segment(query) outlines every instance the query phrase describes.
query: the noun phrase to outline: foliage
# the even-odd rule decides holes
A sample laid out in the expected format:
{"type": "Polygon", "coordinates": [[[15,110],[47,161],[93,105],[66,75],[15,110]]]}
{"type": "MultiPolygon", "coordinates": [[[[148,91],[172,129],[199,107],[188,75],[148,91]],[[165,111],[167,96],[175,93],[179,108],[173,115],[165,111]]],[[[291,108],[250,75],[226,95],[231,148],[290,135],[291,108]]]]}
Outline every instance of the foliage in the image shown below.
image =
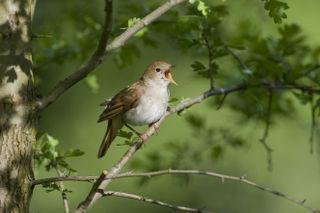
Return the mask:
{"type": "MultiPolygon", "coordinates": [[[[111,57],[120,69],[130,65],[144,55],[142,49],[146,47],[155,48],[160,47],[170,40],[170,46],[181,53],[194,58],[189,64],[195,80],[203,82],[210,87],[218,88],[243,83],[252,89],[234,94],[225,100],[223,106],[242,116],[244,122],[265,122],[269,120],[271,125],[274,118],[281,116],[289,117],[296,110],[295,102],[305,105],[311,105],[313,118],[320,116],[320,98],[318,93],[310,93],[303,90],[288,91],[272,89],[256,89],[256,85],[263,83],[270,85],[297,85],[320,86],[319,62],[320,47],[309,45],[301,27],[293,23],[286,23],[288,4],[282,1],[274,0],[261,0],[266,12],[277,25],[273,26],[275,31],[272,35],[266,35],[262,33],[263,29],[253,26],[252,20],[240,20],[237,29],[225,25],[225,20],[234,14],[225,2],[219,4],[215,1],[195,0],[189,0],[189,3],[180,8],[174,9],[151,25],[135,34],[126,45],[114,51],[111,57]],[[268,98],[272,92],[272,102],[268,98]]],[[[134,168],[143,168],[147,170],[154,170],[166,167],[183,168],[185,159],[190,158],[195,162],[199,162],[205,159],[215,161],[226,156],[228,148],[241,148],[251,141],[245,141],[241,135],[234,134],[230,126],[213,127],[208,125],[203,116],[185,110],[178,114],[185,118],[193,133],[191,140],[196,140],[202,142],[195,145],[191,143],[181,143],[177,138],[165,144],[168,153],[152,151],[145,156],[137,159],[130,166],[134,168]]],[[[40,40],[36,44],[35,72],[40,83],[46,70],[54,70],[56,66],[72,62],[81,62],[87,59],[95,45],[101,31],[101,24],[98,18],[86,17],[80,20],[73,20],[80,29],[70,41],[66,38],[40,40]]],[[[39,139],[36,148],[35,163],[39,166],[43,166],[48,170],[52,169],[52,162],[69,172],[75,172],[64,160],[69,157],[78,156],[83,152],[75,150],[68,152],[57,151],[58,141],[47,134],[43,134],[39,139]]],[[[112,35],[112,39],[142,19],[141,18],[160,5],[159,1],[149,1],[142,5],[131,3],[119,3],[119,15],[115,16],[112,35]]],[[[86,79],[86,83],[93,92],[97,93],[99,89],[98,77],[92,73],[86,79]]],[[[131,145],[137,140],[133,133],[122,130],[118,135],[124,139],[124,143],[119,145],[131,145]]],[[[221,97],[210,102],[209,107],[213,109],[221,104],[221,97]]],[[[183,98],[175,97],[170,102],[171,106],[183,98]]]]}
{"type": "Polygon", "coordinates": [[[47,171],[49,171],[56,166],[59,166],[59,168],[66,170],[69,174],[77,171],[71,167],[66,161],[67,158],[73,157],[77,157],[81,156],[85,153],[84,152],[78,149],[72,149],[65,151],[61,151],[57,149],[58,144],[59,146],[59,141],[53,137],[46,133],[41,133],[43,134],[39,134],[37,141],[35,144],[34,150],[35,154],[34,155],[34,159],[35,167],[40,167],[44,166],[45,167],[47,171]]]}
{"type": "MultiPolygon", "coordinates": [[[[306,41],[301,29],[297,24],[283,24],[278,26],[277,35],[264,37],[255,29],[251,25],[250,21],[243,21],[235,31],[230,32],[222,25],[225,17],[229,15],[228,9],[224,4],[220,5],[209,3],[205,6],[205,13],[199,7],[202,1],[191,1],[187,11],[173,12],[170,18],[178,21],[170,25],[160,25],[149,27],[149,30],[163,32],[163,36],[173,39],[182,52],[198,57],[190,65],[194,73],[198,76],[212,81],[212,86],[223,85],[231,85],[237,83],[244,83],[250,86],[254,86],[261,83],[267,83],[273,85],[296,85],[300,84],[311,85],[319,85],[319,47],[309,46],[306,41]],[[235,62],[233,68],[228,70],[225,62],[226,58],[235,62]],[[194,3],[199,2],[197,7],[194,3]]],[[[243,121],[253,120],[263,122],[268,122],[267,126],[272,125],[273,118],[279,115],[288,116],[295,111],[294,99],[298,99],[301,103],[314,105],[313,110],[320,111],[313,97],[319,94],[311,94],[304,91],[289,91],[258,89],[252,89],[244,92],[239,92],[228,99],[224,105],[243,116],[243,121]],[[270,91],[273,95],[270,103],[269,97],[270,91]]],[[[223,142],[234,147],[240,147],[244,145],[243,139],[236,135],[232,135],[229,127],[222,127],[218,129],[208,129],[201,134],[201,139],[195,138],[211,145],[211,158],[219,158],[224,155],[225,146],[217,142],[223,142]]],[[[274,0],[265,0],[264,5],[266,10],[275,23],[281,24],[286,17],[285,11],[290,7],[286,3],[274,0]]],[[[205,145],[200,152],[197,148],[202,146],[188,148],[184,147],[184,151],[171,147],[167,149],[175,153],[185,153],[185,157],[179,154],[176,159],[180,160],[189,156],[196,156],[203,151],[208,149],[205,145]]],[[[156,159],[163,159],[160,153],[153,153],[142,162],[152,162],[152,165],[145,166],[146,170],[157,169],[159,166],[156,159]]],[[[189,115],[187,121],[195,128],[204,129],[203,122],[199,116],[189,115]]],[[[179,167],[179,162],[165,164],[162,160],[160,164],[170,167],[179,167]]],[[[215,101],[211,103],[218,107],[221,101],[215,101]]],[[[135,162],[133,167],[139,166],[135,162]]]]}
{"type": "MultiPolygon", "coordinates": [[[[62,151],[57,148],[59,144],[59,140],[56,139],[47,133],[42,133],[37,135],[37,140],[34,146],[34,170],[40,168],[44,167],[48,172],[53,169],[56,170],[58,169],[63,171],[67,176],[77,171],[71,167],[67,162],[67,158],[73,157],[77,157],[81,156],[85,153],[78,149],[71,149],[66,151],[62,151]]],[[[57,190],[61,192],[59,185],[56,183],[43,184],[46,189],[49,192],[57,190]]],[[[69,192],[68,190],[64,190],[64,192],[69,192]]]]}
{"type": "Polygon", "coordinates": [[[269,16],[273,19],[275,23],[282,23],[282,19],[288,18],[287,17],[287,16],[285,12],[283,12],[289,8],[289,7],[287,3],[281,1],[275,0],[263,0],[265,3],[264,8],[269,12],[269,16]]]}

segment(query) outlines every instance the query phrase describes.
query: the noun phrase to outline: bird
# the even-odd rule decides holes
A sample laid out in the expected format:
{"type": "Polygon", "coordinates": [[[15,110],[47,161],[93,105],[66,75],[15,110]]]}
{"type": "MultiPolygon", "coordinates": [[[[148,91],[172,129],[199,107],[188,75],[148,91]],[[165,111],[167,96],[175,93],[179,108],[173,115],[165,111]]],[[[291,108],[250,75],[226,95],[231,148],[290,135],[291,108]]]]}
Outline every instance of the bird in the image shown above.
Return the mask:
{"type": "Polygon", "coordinates": [[[117,135],[118,131],[125,125],[132,130],[137,133],[130,125],[135,126],[149,125],[150,126],[155,123],[166,113],[168,106],[168,101],[170,95],[168,85],[171,83],[178,85],[173,78],[171,72],[172,65],[164,61],[155,61],[147,67],[147,68],[140,79],[123,89],[110,99],[103,103],[105,107],[97,122],[108,121],[108,125],[98,152],[98,158],[104,157],[110,145],[117,135]]]}

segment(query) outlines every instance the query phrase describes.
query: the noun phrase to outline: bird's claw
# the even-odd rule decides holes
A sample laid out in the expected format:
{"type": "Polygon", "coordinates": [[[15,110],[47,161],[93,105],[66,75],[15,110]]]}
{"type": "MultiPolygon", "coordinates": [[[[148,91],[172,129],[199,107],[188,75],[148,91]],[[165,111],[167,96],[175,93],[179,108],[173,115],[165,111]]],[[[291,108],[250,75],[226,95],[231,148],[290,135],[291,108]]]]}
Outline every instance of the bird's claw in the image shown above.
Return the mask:
{"type": "Polygon", "coordinates": [[[158,134],[158,130],[160,127],[158,123],[156,121],[155,123],[149,124],[149,128],[152,127],[154,128],[156,134],[158,134]]]}
{"type": "Polygon", "coordinates": [[[147,139],[147,135],[144,133],[140,134],[139,133],[139,138],[143,141],[145,141],[147,139]]]}

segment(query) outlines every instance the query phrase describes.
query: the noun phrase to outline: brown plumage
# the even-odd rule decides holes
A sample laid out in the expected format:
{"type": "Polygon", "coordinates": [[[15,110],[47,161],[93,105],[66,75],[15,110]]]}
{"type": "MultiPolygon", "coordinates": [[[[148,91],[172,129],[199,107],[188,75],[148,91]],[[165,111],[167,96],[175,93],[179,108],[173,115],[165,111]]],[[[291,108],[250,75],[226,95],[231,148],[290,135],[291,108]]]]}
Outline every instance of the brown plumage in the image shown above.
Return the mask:
{"type": "Polygon", "coordinates": [[[116,136],[118,131],[122,128],[125,123],[136,125],[142,125],[151,123],[157,121],[165,113],[164,106],[166,109],[168,98],[169,98],[168,93],[167,86],[170,82],[175,83],[175,82],[172,78],[170,71],[171,65],[162,61],[156,61],[148,67],[148,68],[140,79],[126,88],[122,90],[109,101],[105,103],[106,105],[104,110],[99,117],[98,123],[107,120],[108,120],[108,126],[102,142],[99,149],[98,156],[100,158],[104,156],[110,145],[116,136]]]}
{"type": "Polygon", "coordinates": [[[143,83],[141,80],[137,82],[120,91],[116,96],[112,98],[110,102],[108,102],[105,109],[99,117],[98,123],[103,121],[108,120],[108,126],[98,152],[98,159],[104,156],[110,145],[116,136],[118,131],[122,128],[124,124],[122,121],[122,113],[123,113],[134,107],[138,104],[138,96],[141,92],[140,87],[137,87],[137,84],[142,84],[143,83]]]}

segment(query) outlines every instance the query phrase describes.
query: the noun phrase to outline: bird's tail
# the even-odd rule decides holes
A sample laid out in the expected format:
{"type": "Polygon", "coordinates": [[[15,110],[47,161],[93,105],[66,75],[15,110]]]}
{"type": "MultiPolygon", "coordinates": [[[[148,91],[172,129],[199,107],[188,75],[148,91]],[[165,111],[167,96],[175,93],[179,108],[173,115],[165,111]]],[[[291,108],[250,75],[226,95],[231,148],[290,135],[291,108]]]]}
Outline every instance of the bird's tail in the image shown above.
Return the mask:
{"type": "Polygon", "coordinates": [[[100,146],[98,154],[98,158],[99,158],[103,157],[106,153],[109,147],[116,136],[119,129],[121,129],[123,125],[121,121],[122,120],[116,119],[112,119],[108,121],[108,126],[106,131],[102,142],[100,146]]]}

